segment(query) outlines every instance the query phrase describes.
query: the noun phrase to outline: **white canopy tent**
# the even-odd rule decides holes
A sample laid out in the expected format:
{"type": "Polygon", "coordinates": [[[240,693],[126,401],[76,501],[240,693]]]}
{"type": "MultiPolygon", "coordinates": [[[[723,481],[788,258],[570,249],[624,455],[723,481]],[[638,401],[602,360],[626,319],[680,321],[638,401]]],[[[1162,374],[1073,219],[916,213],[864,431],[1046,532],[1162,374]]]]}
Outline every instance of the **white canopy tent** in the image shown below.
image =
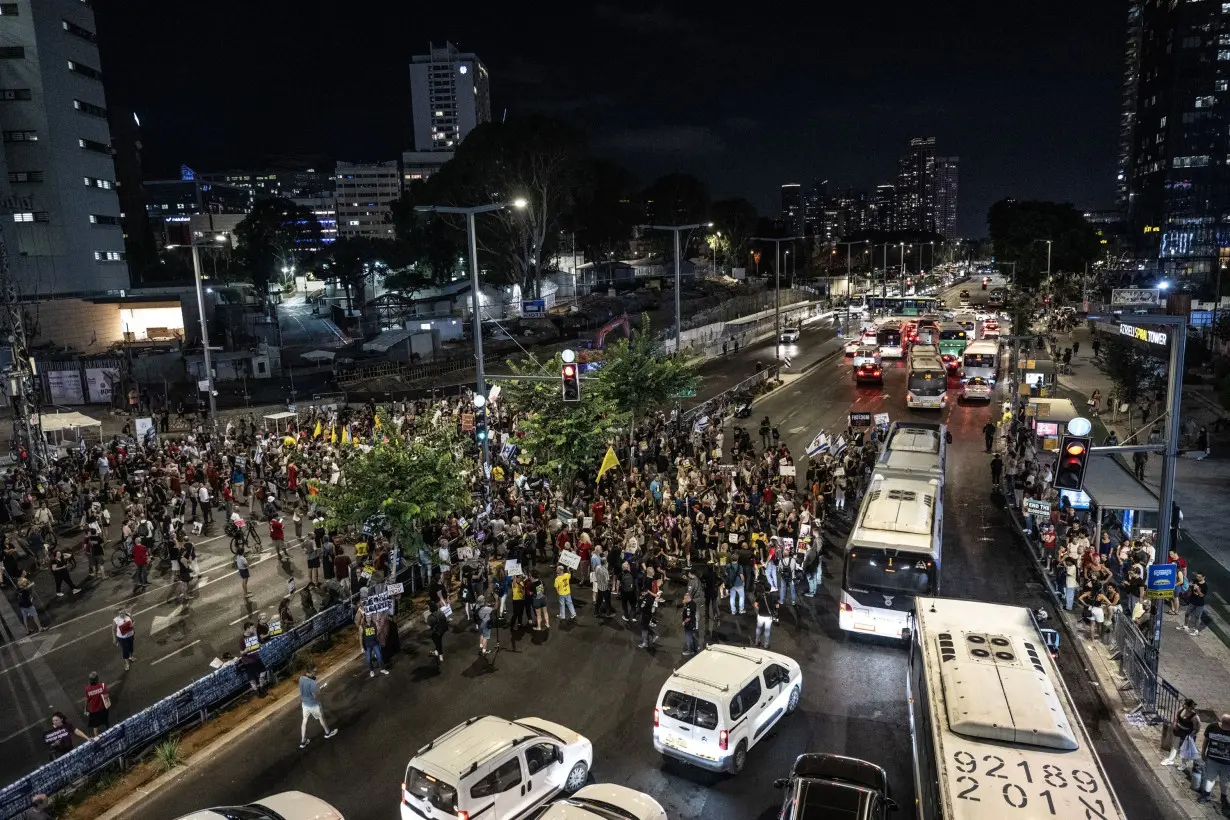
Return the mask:
{"type": "Polygon", "coordinates": [[[273,413],[267,414],[263,416],[266,429],[270,429],[270,422],[274,423],[272,427],[274,432],[279,433],[288,432],[290,421],[297,419],[297,413],[289,411],[280,411],[273,413]]]}
{"type": "Polygon", "coordinates": [[[39,428],[46,443],[55,446],[61,446],[67,443],[79,441],[84,438],[83,432],[94,429],[99,441],[102,441],[102,422],[79,412],[72,411],[49,414],[39,414],[39,428]]]}

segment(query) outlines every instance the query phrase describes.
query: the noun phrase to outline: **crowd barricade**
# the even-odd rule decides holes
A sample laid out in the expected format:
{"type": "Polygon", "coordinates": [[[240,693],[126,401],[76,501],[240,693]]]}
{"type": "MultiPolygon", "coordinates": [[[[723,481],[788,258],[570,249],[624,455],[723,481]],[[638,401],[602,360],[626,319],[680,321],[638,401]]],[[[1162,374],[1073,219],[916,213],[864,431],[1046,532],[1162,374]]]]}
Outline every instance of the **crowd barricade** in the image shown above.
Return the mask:
{"type": "MultiPolygon", "coordinates": [[[[250,688],[247,679],[237,664],[229,663],[107,730],[89,742],[82,741],[70,752],[46,764],[0,791],[0,818],[14,818],[31,806],[34,795],[59,793],[86,777],[114,764],[125,765],[173,733],[203,722],[216,710],[224,706],[250,688]]],[[[279,636],[267,640],[260,648],[261,659],[269,670],[274,670],[288,662],[295,652],[340,628],[353,623],[354,611],[350,601],[335,605],[279,636]]]]}
{"type": "Polygon", "coordinates": [[[771,378],[776,378],[779,371],[778,366],[768,367],[739,383],[733,387],[683,412],[680,417],[682,422],[688,423],[704,414],[710,413],[714,409],[722,406],[741,393],[752,391],[763,382],[771,378]]]}

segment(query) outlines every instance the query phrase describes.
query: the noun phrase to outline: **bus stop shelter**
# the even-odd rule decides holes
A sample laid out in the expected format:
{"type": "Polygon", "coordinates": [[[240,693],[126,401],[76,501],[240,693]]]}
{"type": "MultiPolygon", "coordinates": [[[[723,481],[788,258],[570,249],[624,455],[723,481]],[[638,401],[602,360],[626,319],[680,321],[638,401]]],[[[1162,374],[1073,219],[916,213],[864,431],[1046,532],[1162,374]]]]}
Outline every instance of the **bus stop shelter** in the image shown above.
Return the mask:
{"type": "Polygon", "coordinates": [[[1139,481],[1114,456],[1098,455],[1094,452],[1089,459],[1084,479],[1084,494],[1088,496],[1094,525],[1094,543],[1099,544],[1104,521],[1113,519],[1128,537],[1140,537],[1155,534],[1158,524],[1159,499],[1157,495],[1139,481]]]}
{"type": "Polygon", "coordinates": [[[1053,395],[1056,384],[1057,367],[1054,361],[1045,357],[1036,357],[1030,358],[1022,356],[1018,361],[1018,369],[1021,373],[1022,391],[1028,388],[1029,397],[1040,398],[1047,398],[1053,395]]]}
{"type": "Polygon", "coordinates": [[[1068,422],[1080,415],[1076,408],[1070,400],[1050,398],[1030,398],[1026,411],[1028,421],[1035,434],[1041,441],[1041,450],[1051,452],[1058,449],[1060,439],[1065,433],[1068,422]]]}

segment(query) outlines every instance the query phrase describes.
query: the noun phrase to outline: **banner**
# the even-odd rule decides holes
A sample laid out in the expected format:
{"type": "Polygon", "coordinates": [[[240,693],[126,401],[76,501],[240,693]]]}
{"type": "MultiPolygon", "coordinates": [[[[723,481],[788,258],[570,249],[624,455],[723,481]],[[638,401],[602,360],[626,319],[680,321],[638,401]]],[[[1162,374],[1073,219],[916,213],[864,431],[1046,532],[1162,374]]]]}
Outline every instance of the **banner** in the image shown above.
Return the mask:
{"type": "Polygon", "coordinates": [[[114,368],[87,368],[85,371],[86,375],[87,397],[89,403],[96,404],[112,404],[115,389],[120,377],[119,370],[114,368]]]}
{"type": "Polygon", "coordinates": [[[78,405],[85,404],[82,388],[80,373],[76,370],[56,370],[46,372],[51,403],[56,404],[78,405]]]}

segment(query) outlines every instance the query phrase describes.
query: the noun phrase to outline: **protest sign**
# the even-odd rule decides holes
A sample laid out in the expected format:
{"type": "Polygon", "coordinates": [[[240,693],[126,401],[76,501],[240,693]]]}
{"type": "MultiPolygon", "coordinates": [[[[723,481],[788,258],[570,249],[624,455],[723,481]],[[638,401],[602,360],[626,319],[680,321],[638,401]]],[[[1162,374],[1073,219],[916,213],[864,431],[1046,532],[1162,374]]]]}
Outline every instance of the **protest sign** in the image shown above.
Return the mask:
{"type": "Polygon", "coordinates": [[[571,570],[576,570],[580,564],[580,556],[576,553],[568,551],[564,551],[560,553],[558,563],[566,567],[571,570]]]}

